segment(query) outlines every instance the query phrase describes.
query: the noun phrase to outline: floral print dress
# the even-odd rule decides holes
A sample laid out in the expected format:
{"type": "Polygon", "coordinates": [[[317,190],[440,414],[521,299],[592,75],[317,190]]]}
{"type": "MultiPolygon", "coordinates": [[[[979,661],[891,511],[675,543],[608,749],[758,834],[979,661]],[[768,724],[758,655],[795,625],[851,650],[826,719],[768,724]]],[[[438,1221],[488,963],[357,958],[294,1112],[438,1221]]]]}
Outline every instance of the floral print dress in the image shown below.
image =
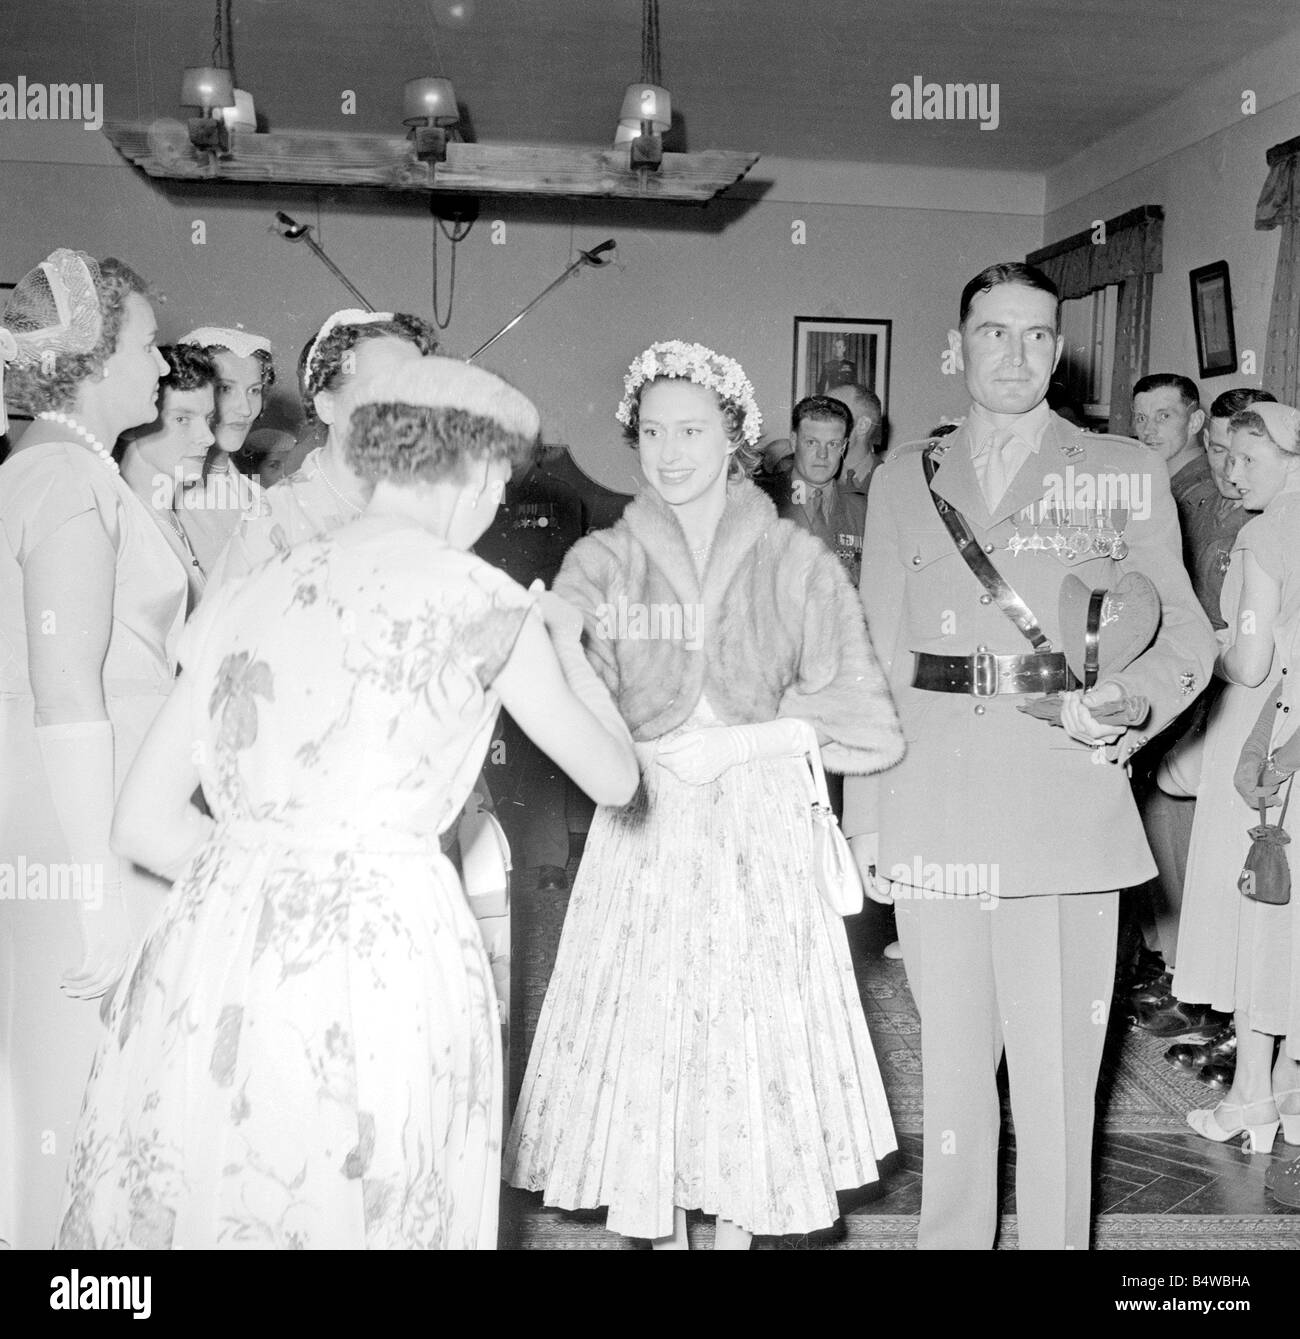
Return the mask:
{"type": "Polygon", "coordinates": [[[58,1243],[61,1247],[493,1248],[497,1232],[502,1086],[497,1000],[478,929],[437,838],[457,816],[482,762],[500,702],[491,687],[533,605],[530,596],[504,574],[410,523],[368,517],[327,537],[299,546],[209,597],[186,630],[180,660],[195,689],[194,747],[216,831],[183,873],[113,1001],[79,1121],[58,1243]]]}

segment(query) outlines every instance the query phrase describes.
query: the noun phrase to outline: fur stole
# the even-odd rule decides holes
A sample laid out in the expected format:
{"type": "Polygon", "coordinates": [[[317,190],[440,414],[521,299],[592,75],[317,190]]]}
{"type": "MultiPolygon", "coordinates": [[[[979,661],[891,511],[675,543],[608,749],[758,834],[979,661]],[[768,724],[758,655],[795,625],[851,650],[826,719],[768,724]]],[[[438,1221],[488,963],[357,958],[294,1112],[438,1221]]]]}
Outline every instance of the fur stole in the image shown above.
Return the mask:
{"type": "Polygon", "coordinates": [[[726,724],[761,722],[781,717],[807,718],[829,742],[822,747],[825,767],[838,772],[870,773],[892,765],[903,755],[902,736],[887,685],[871,647],[860,601],[837,560],[820,541],[777,515],[772,502],[748,479],[731,482],[701,585],[681,527],[671,508],[651,487],[644,487],[614,526],[582,539],[568,554],[553,588],[584,614],[584,647],[637,741],[656,739],[684,723],[705,692],[717,716],[726,724]]]}

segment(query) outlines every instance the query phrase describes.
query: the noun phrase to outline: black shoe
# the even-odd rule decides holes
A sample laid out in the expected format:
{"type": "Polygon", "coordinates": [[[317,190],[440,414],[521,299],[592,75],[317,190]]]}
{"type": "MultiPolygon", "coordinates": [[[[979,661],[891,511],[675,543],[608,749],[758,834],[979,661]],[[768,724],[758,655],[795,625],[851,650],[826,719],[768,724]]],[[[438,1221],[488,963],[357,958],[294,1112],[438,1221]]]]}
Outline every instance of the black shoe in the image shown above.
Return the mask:
{"type": "Polygon", "coordinates": [[[1140,948],[1136,959],[1128,975],[1124,989],[1129,993],[1146,986],[1162,975],[1167,975],[1166,965],[1160,954],[1144,947],[1140,948]]]}
{"type": "Polygon", "coordinates": [[[1200,1081],[1217,1090],[1226,1090],[1230,1088],[1235,1077],[1236,1064],[1235,1056],[1226,1060],[1208,1063],[1198,1070],[1196,1076],[1200,1081]]]}
{"type": "Polygon", "coordinates": [[[549,864],[537,867],[536,891],[546,893],[563,893],[569,891],[569,882],[566,870],[549,864]]]}
{"type": "Polygon", "coordinates": [[[1205,1066],[1227,1062],[1235,1065],[1235,1058],[1237,1042],[1233,1021],[1226,1024],[1203,1043],[1180,1043],[1170,1047],[1165,1053],[1164,1058],[1170,1064],[1189,1071],[1201,1071],[1205,1066]]]}
{"type": "Polygon", "coordinates": [[[1229,1021],[1231,1017],[1202,1004],[1190,1004],[1171,998],[1167,1001],[1155,1006],[1138,1008],[1136,1025],[1156,1037],[1192,1036],[1200,1033],[1207,1038],[1229,1021]]]}
{"type": "Polygon", "coordinates": [[[1265,1187],[1281,1203],[1294,1207],[1300,1208],[1300,1159],[1293,1159],[1283,1162],[1275,1162],[1265,1170],[1265,1187]]]}
{"type": "Polygon", "coordinates": [[[1128,993],[1128,1000],[1134,1008],[1161,1005],[1174,998],[1172,994],[1172,974],[1166,971],[1144,983],[1133,987],[1128,993]]]}

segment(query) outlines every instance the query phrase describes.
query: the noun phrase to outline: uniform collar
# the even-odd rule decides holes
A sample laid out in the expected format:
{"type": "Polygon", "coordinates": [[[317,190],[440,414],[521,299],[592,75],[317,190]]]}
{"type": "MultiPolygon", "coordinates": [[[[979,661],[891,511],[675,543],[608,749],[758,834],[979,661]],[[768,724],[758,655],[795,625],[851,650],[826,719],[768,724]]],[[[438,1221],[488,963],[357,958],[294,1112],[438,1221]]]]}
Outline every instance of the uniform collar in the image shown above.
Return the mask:
{"type": "Polygon", "coordinates": [[[966,422],[970,425],[972,434],[970,449],[973,454],[984,450],[991,434],[999,429],[1012,433],[1014,437],[1024,442],[1033,453],[1038,453],[1045,432],[1053,416],[1045,399],[1027,413],[1019,416],[995,416],[978,403],[972,403],[966,422]],[[998,417],[1006,421],[998,423],[998,417]]]}
{"type": "Polygon", "coordinates": [[[1044,480],[1052,473],[1062,474],[1076,452],[1067,452],[1072,434],[1081,435],[1080,431],[1052,413],[1045,402],[1022,417],[1026,431],[1035,437],[1030,447],[1038,454],[1017,472],[1006,492],[993,509],[989,509],[975,471],[973,455],[977,443],[996,426],[975,407],[954,435],[953,446],[946,451],[933,479],[932,490],[975,523],[987,529],[999,523],[1044,496],[1047,490],[1044,480]]]}

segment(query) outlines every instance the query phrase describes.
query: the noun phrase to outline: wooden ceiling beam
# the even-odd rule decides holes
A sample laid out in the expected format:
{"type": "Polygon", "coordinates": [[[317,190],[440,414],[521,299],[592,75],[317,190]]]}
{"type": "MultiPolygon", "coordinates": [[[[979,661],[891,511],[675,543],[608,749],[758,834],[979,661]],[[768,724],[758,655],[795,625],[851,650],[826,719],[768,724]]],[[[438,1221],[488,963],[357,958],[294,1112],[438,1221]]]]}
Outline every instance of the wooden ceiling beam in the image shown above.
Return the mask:
{"type": "Polygon", "coordinates": [[[173,180],[218,181],[272,185],[312,185],[336,188],[377,188],[405,192],[648,199],[667,202],[706,202],[742,178],[758,160],[758,154],[723,150],[664,154],[659,170],[639,173],[629,169],[627,146],[613,147],[449,143],[445,163],[431,164],[417,160],[406,137],[288,131],[265,134],[232,131],[229,156],[194,149],[181,121],[106,122],[102,132],[124,157],[153,177],[173,180]]]}

